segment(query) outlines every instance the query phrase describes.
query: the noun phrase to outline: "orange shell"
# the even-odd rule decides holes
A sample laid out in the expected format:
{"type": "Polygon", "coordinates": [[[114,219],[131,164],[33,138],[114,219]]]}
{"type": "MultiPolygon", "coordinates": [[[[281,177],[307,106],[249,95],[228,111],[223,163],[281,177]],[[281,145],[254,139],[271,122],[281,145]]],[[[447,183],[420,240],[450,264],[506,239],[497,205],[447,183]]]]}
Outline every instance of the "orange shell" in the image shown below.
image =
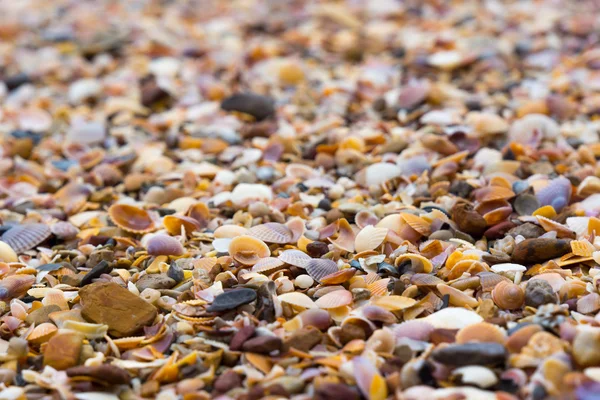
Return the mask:
{"type": "Polygon", "coordinates": [[[169,233],[169,234],[174,236],[182,234],[182,227],[183,227],[187,236],[190,236],[192,232],[200,230],[201,228],[200,224],[194,219],[190,217],[178,215],[168,215],[163,218],[163,224],[165,228],[169,233]]]}
{"type": "Polygon", "coordinates": [[[474,298],[466,294],[459,290],[449,286],[445,284],[438,284],[436,287],[439,292],[443,295],[448,295],[450,304],[461,307],[468,306],[474,308],[478,306],[479,302],[474,298]]]}
{"type": "Polygon", "coordinates": [[[49,340],[53,335],[57,333],[58,329],[54,324],[50,323],[42,323],[34,328],[32,332],[28,335],[27,340],[34,344],[40,344],[49,340]]]}
{"type": "Polygon", "coordinates": [[[229,252],[233,259],[245,265],[254,265],[261,259],[270,256],[270,248],[262,241],[249,235],[244,235],[233,238],[229,245],[229,252]]]}
{"type": "Polygon", "coordinates": [[[404,221],[413,229],[423,236],[428,236],[431,234],[430,225],[429,223],[420,217],[413,214],[407,213],[402,213],[401,216],[404,221]]]}
{"type": "Polygon", "coordinates": [[[109,217],[118,227],[126,231],[134,233],[147,233],[153,231],[155,228],[155,224],[149,213],[145,210],[138,207],[126,204],[113,204],[108,210],[109,217]]]}
{"type": "Polygon", "coordinates": [[[353,268],[346,268],[348,269],[343,269],[325,276],[320,280],[322,284],[329,285],[336,285],[341,284],[346,282],[354,276],[357,271],[353,268]]]}
{"type": "Polygon", "coordinates": [[[499,343],[504,345],[507,339],[506,333],[502,329],[495,325],[485,322],[479,322],[465,327],[459,330],[455,339],[456,343],[462,344],[470,342],[492,342],[499,343]]]}
{"type": "Polygon", "coordinates": [[[352,304],[353,300],[352,293],[344,289],[340,290],[336,290],[325,295],[316,300],[315,303],[319,308],[326,309],[331,309],[352,304]]]}
{"type": "Polygon", "coordinates": [[[502,309],[509,310],[519,309],[524,303],[525,299],[525,294],[523,290],[520,286],[510,282],[503,281],[497,284],[492,291],[492,298],[495,304],[502,309]]]}

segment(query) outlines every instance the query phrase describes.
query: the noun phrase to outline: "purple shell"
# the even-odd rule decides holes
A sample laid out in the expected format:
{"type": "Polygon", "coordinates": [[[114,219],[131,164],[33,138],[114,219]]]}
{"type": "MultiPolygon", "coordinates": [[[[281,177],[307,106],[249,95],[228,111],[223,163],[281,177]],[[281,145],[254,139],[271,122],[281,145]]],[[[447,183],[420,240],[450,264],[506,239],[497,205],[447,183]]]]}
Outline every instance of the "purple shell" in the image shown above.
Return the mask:
{"type": "Polygon", "coordinates": [[[570,181],[564,177],[560,177],[555,179],[554,179],[546,186],[537,192],[536,196],[540,202],[541,206],[551,205],[559,213],[563,208],[569,204],[572,189],[570,181]]]}
{"type": "Polygon", "coordinates": [[[148,240],[147,247],[148,254],[156,256],[161,255],[168,255],[177,256],[182,255],[184,251],[183,247],[179,241],[173,237],[167,235],[161,234],[157,234],[152,237],[148,240]]]}
{"type": "Polygon", "coordinates": [[[428,341],[430,336],[434,329],[434,326],[427,322],[418,320],[410,320],[394,326],[393,331],[396,339],[404,338],[404,337],[415,340],[424,341],[428,341]]]}
{"type": "Polygon", "coordinates": [[[413,174],[420,175],[423,171],[431,169],[431,165],[425,156],[419,155],[405,160],[401,160],[397,163],[403,175],[411,175],[413,174]]]}

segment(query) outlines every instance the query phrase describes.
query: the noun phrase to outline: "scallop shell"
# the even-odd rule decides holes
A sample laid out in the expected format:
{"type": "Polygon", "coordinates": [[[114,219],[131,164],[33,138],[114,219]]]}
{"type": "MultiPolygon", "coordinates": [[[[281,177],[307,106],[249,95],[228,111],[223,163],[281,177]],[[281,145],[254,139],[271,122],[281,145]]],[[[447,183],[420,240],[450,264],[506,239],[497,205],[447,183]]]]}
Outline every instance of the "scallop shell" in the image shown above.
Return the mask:
{"type": "Polygon", "coordinates": [[[392,329],[396,339],[406,338],[415,340],[424,341],[429,341],[431,333],[435,330],[435,327],[431,324],[425,321],[420,319],[416,320],[412,320],[404,322],[400,324],[394,325],[392,329]]]}
{"type": "Polygon", "coordinates": [[[422,218],[413,214],[407,213],[403,213],[399,216],[414,230],[420,234],[424,236],[429,236],[431,232],[430,228],[430,224],[422,218]]]}
{"type": "Polygon", "coordinates": [[[338,237],[334,240],[328,238],[329,241],[336,247],[347,252],[354,252],[355,236],[354,232],[352,228],[346,219],[343,218],[338,221],[338,237]]]}
{"type": "Polygon", "coordinates": [[[126,204],[113,204],[108,210],[109,217],[118,227],[126,231],[134,233],[148,233],[155,229],[155,224],[149,213],[145,210],[138,207],[126,204]]]}
{"type": "Polygon", "coordinates": [[[561,288],[559,292],[559,297],[562,301],[569,299],[575,299],[586,294],[587,292],[587,286],[585,282],[578,280],[570,280],[565,283],[561,288]]]}
{"type": "Polygon", "coordinates": [[[356,269],[350,268],[346,268],[348,269],[343,269],[333,273],[325,276],[321,279],[321,283],[325,285],[337,285],[342,284],[346,282],[352,278],[356,274],[356,269]]]}
{"type": "Polygon", "coordinates": [[[152,236],[147,243],[147,248],[148,254],[155,256],[161,255],[174,256],[179,256],[184,253],[184,249],[180,241],[173,237],[166,235],[162,234],[158,234],[152,236]]]}
{"type": "Polygon", "coordinates": [[[407,253],[399,256],[395,259],[394,265],[397,267],[401,264],[406,261],[410,261],[411,265],[411,271],[418,273],[431,273],[433,269],[433,266],[430,260],[418,254],[407,253]]]}
{"type": "Polygon", "coordinates": [[[2,235],[2,241],[6,243],[18,254],[35,247],[47,239],[51,234],[51,230],[47,225],[35,223],[33,224],[26,224],[14,226],[2,235]]]}
{"type": "Polygon", "coordinates": [[[321,279],[325,277],[338,271],[337,263],[331,260],[325,259],[311,259],[306,265],[306,270],[309,275],[314,279],[319,282],[321,282],[321,279]]]}
{"type": "Polygon", "coordinates": [[[163,224],[168,233],[173,236],[182,235],[183,229],[186,235],[190,236],[192,232],[201,230],[200,224],[194,219],[190,217],[178,215],[168,215],[163,218],[163,224]]]}
{"type": "Polygon", "coordinates": [[[596,313],[600,308],[600,295],[596,293],[590,293],[582,297],[577,300],[577,312],[584,314],[596,313]]]}
{"type": "Polygon", "coordinates": [[[511,214],[513,210],[511,206],[507,206],[505,207],[501,207],[489,212],[485,213],[483,217],[488,225],[494,225],[501,222],[506,220],[511,214]]]}
{"type": "Polygon", "coordinates": [[[287,228],[288,228],[292,235],[291,239],[290,239],[289,243],[296,243],[304,233],[306,231],[305,222],[301,217],[295,217],[288,220],[285,224],[287,228]]]}
{"type": "Polygon", "coordinates": [[[282,244],[289,243],[293,237],[292,233],[288,227],[283,224],[275,223],[269,222],[271,223],[267,223],[255,226],[249,229],[247,234],[251,236],[255,237],[261,240],[266,243],[273,243],[282,244]]]}
{"type": "Polygon", "coordinates": [[[79,229],[69,222],[59,221],[53,224],[52,224],[50,228],[52,233],[57,237],[64,240],[67,240],[75,238],[79,232],[79,229]]]}
{"type": "Polygon", "coordinates": [[[355,243],[354,247],[356,252],[360,253],[360,252],[373,250],[382,244],[386,237],[388,232],[388,228],[376,228],[371,225],[368,225],[357,234],[355,239],[355,243]]]}
{"type": "Polygon", "coordinates": [[[461,291],[445,284],[438,284],[436,287],[439,292],[443,295],[448,295],[450,304],[457,306],[468,306],[472,308],[476,307],[480,304],[476,299],[472,297],[467,295],[461,291]]]}
{"type": "Polygon", "coordinates": [[[367,288],[370,292],[372,297],[379,296],[385,296],[388,292],[388,286],[390,279],[391,278],[383,278],[385,279],[380,279],[373,282],[367,285],[367,288]]]}
{"type": "Polygon", "coordinates": [[[287,264],[295,266],[301,268],[305,268],[312,259],[309,255],[299,250],[292,249],[286,250],[281,253],[277,258],[287,264]]]}
{"type": "Polygon", "coordinates": [[[421,319],[422,321],[427,322],[434,326],[435,328],[452,329],[461,329],[467,326],[478,323],[483,321],[483,318],[475,312],[462,308],[448,307],[434,313],[421,319]]]}
{"type": "Polygon", "coordinates": [[[474,275],[478,273],[487,271],[487,264],[474,260],[462,260],[455,264],[452,268],[449,275],[448,274],[448,279],[452,280],[461,277],[464,273],[468,273],[474,275]]]}
{"type": "Polygon", "coordinates": [[[353,297],[351,292],[344,289],[340,290],[336,290],[321,297],[315,301],[316,306],[322,309],[331,309],[349,305],[353,303],[353,297]]]}
{"type": "Polygon", "coordinates": [[[42,343],[47,342],[51,337],[57,333],[58,329],[56,326],[51,323],[42,323],[34,328],[31,333],[27,336],[27,340],[32,343],[38,345],[42,343]]]}
{"type": "Polygon", "coordinates": [[[305,308],[307,309],[318,308],[318,307],[312,299],[303,293],[297,292],[291,292],[289,293],[285,293],[278,296],[278,299],[283,302],[290,304],[294,306],[305,308]]]}
{"type": "Polygon", "coordinates": [[[372,304],[383,308],[390,311],[396,311],[405,309],[411,307],[416,304],[416,300],[408,297],[396,295],[392,295],[386,296],[379,297],[371,302],[372,304]]]}
{"type": "Polygon", "coordinates": [[[279,268],[284,265],[284,262],[277,258],[271,257],[265,257],[257,262],[252,268],[252,272],[265,273],[269,273],[279,268]]]}
{"type": "Polygon", "coordinates": [[[539,215],[535,217],[539,220],[538,221],[542,228],[548,232],[554,231],[557,233],[557,237],[562,238],[575,238],[575,233],[565,226],[557,222],[539,215]]]}
{"type": "Polygon", "coordinates": [[[521,216],[526,215],[532,215],[533,212],[541,207],[541,204],[537,197],[531,194],[525,193],[518,195],[514,202],[514,208],[517,213],[521,216]]]}
{"type": "Polygon", "coordinates": [[[475,190],[474,195],[475,199],[480,202],[486,202],[500,200],[507,200],[515,196],[515,193],[510,189],[504,187],[498,186],[488,186],[483,188],[475,190]]]}
{"type": "Polygon", "coordinates": [[[506,310],[513,310],[521,308],[523,306],[525,299],[525,292],[520,286],[510,282],[499,282],[494,288],[491,293],[494,303],[500,308],[506,310]]]}
{"type": "Polygon", "coordinates": [[[248,230],[244,227],[236,225],[223,225],[214,230],[213,234],[215,238],[232,238],[246,234],[248,230]]]}
{"type": "Polygon", "coordinates": [[[546,186],[536,192],[536,196],[542,206],[550,205],[559,213],[563,208],[569,204],[572,191],[572,186],[570,181],[564,177],[559,177],[549,182],[546,186]]]}
{"type": "Polygon", "coordinates": [[[496,325],[485,322],[480,322],[465,327],[459,330],[455,338],[456,343],[462,344],[472,342],[485,342],[483,343],[492,342],[499,343],[505,345],[507,338],[506,332],[496,325]]]}
{"type": "Polygon", "coordinates": [[[580,240],[578,241],[574,240],[570,242],[571,248],[574,255],[584,257],[591,257],[595,251],[595,247],[587,240],[580,240]]]}
{"type": "Polygon", "coordinates": [[[235,260],[245,265],[254,265],[261,259],[270,256],[270,249],[263,241],[248,235],[244,235],[232,238],[229,247],[229,253],[233,258],[235,260]]]}
{"type": "Polygon", "coordinates": [[[68,302],[64,294],[61,290],[55,289],[49,289],[46,293],[41,303],[45,306],[55,305],[59,307],[64,311],[69,310],[68,302]]]}
{"type": "Polygon", "coordinates": [[[412,275],[410,279],[410,283],[417,286],[429,287],[433,287],[439,284],[443,284],[444,282],[443,280],[433,275],[421,273],[417,273],[412,275]]]}

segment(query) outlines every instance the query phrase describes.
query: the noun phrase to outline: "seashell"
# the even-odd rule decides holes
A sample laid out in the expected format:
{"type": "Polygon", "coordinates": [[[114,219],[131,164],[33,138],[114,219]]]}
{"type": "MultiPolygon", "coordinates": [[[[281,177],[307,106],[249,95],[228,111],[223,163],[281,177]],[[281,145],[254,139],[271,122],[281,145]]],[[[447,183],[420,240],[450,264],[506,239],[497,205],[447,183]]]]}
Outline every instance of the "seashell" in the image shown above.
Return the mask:
{"type": "Polygon", "coordinates": [[[577,190],[577,195],[581,197],[587,197],[596,193],[600,193],[600,178],[596,176],[588,176],[578,185],[577,190]]]}
{"type": "Polygon", "coordinates": [[[411,298],[402,296],[394,295],[386,296],[379,297],[371,302],[371,304],[378,306],[390,311],[396,311],[405,309],[411,307],[416,304],[416,300],[411,298]]]}
{"type": "Polygon", "coordinates": [[[48,341],[51,337],[57,333],[58,329],[56,326],[51,323],[42,323],[34,328],[31,333],[27,336],[27,340],[33,344],[39,345],[40,344],[48,341]]]}
{"type": "Polygon", "coordinates": [[[249,235],[259,239],[266,243],[273,243],[282,244],[289,243],[292,238],[292,233],[286,225],[277,223],[267,223],[259,225],[253,227],[248,230],[247,235],[249,235]]]}
{"type": "Polygon", "coordinates": [[[582,297],[577,300],[577,312],[584,314],[596,313],[600,308],[600,295],[597,293],[590,293],[582,297]]]}
{"type": "Polygon", "coordinates": [[[520,286],[510,282],[499,282],[492,291],[492,298],[495,304],[500,308],[506,310],[514,310],[522,307],[525,300],[525,295],[524,291],[520,286]]]}
{"type": "Polygon", "coordinates": [[[542,114],[528,114],[512,123],[509,133],[509,140],[515,142],[537,147],[543,139],[553,139],[559,136],[560,132],[560,127],[554,120],[547,116],[542,114]]]}
{"type": "Polygon", "coordinates": [[[489,388],[497,384],[499,381],[495,373],[488,368],[481,366],[474,365],[472,366],[466,366],[457,368],[452,371],[451,380],[457,380],[464,385],[473,385],[482,388],[489,388]]]}
{"type": "Polygon", "coordinates": [[[306,265],[305,269],[310,276],[317,281],[321,283],[321,279],[325,277],[338,271],[337,263],[331,260],[325,259],[311,259],[306,265]]]}
{"type": "Polygon", "coordinates": [[[290,304],[294,306],[300,307],[308,309],[320,307],[314,303],[312,299],[303,293],[297,292],[291,292],[289,293],[285,293],[278,296],[278,299],[283,302],[290,304]]]}
{"type": "Polygon", "coordinates": [[[126,231],[134,233],[148,233],[155,229],[155,224],[149,213],[145,210],[138,207],[126,204],[113,204],[108,210],[109,217],[118,227],[126,231]]]}
{"type": "Polygon", "coordinates": [[[290,249],[291,250],[286,250],[281,253],[277,258],[287,264],[295,266],[301,268],[305,268],[312,259],[309,255],[300,250],[290,249]]]}
{"type": "Polygon", "coordinates": [[[569,204],[572,191],[571,181],[564,177],[559,177],[552,180],[544,187],[536,191],[536,196],[542,206],[550,205],[559,213],[563,208],[569,204]]]}
{"type": "Polygon", "coordinates": [[[379,400],[386,399],[388,395],[387,385],[384,378],[379,373],[376,367],[364,356],[357,356],[352,359],[352,362],[354,377],[361,392],[366,399],[371,400],[379,400]]]}
{"type": "Polygon", "coordinates": [[[414,230],[420,234],[424,236],[429,236],[431,232],[430,225],[427,221],[420,217],[413,214],[406,213],[399,214],[403,220],[414,230]]]}
{"type": "Polygon", "coordinates": [[[547,273],[543,273],[535,276],[530,279],[530,281],[539,279],[544,280],[549,283],[552,287],[554,292],[559,292],[561,288],[566,282],[564,278],[560,274],[552,272],[547,273]]]}
{"type": "Polygon", "coordinates": [[[325,310],[318,309],[315,304],[314,308],[303,311],[297,315],[302,322],[303,326],[313,326],[320,330],[325,330],[330,327],[331,322],[331,318],[328,312],[325,310]]]}
{"type": "Polygon", "coordinates": [[[486,202],[498,200],[507,200],[515,196],[515,193],[510,189],[504,187],[498,186],[488,186],[483,188],[475,190],[473,194],[475,198],[478,202],[486,202]]]}
{"type": "Polygon", "coordinates": [[[263,241],[248,235],[244,235],[232,238],[229,247],[229,253],[233,258],[235,260],[245,265],[254,265],[261,259],[270,256],[270,249],[263,241]]]}
{"type": "Polygon", "coordinates": [[[352,228],[346,219],[344,218],[338,220],[337,226],[338,228],[338,237],[334,240],[327,238],[335,247],[345,251],[351,253],[355,251],[354,247],[355,243],[355,236],[354,232],[352,228]]]}
{"type": "Polygon", "coordinates": [[[252,268],[252,272],[264,273],[267,272],[267,273],[272,272],[284,265],[284,262],[277,258],[271,257],[265,257],[258,261],[252,268]]]}
{"type": "Polygon", "coordinates": [[[463,308],[449,307],[438,311],[420,320],[431,324],[437,329],[461,329],[467,326],[482,322],[483,318],[475,312],[463,308]]]}
{"type": "Polygon", "coordinates": [[[229,239],[227,238],[225,239],[217,239],[213,240],[212,245],[214,249],[218,253],[228,253],[229,251],[229,247],[233,239],[229,239]]]}
{"type": "Polygon", "coordinates": [[[463,291],[469,289],[475,290],[477,289],[481,286],[480,279],[478,276],[469,276],[471,277],[461,278],[451,283],[450,286],[459,290],[463,291]]]}
{"type": "Polygon", "coordinates": [[[234,225],[223,225],[214,230],[213,234],[215,238],[232,238],[246,234],[248,230],[242,226],[234,225]]]}
{"type": "Polygon", "coordinates": [[[42,303],[45,306],[55,305],[59,307],[64,311],[69,310],[68,303],[62,291],[57,289],[50,289],[46,291],[42,303]]]}
{"type": "Polygon", "coordinates": [[[371,225],[375,226],[379,221],[379,219],[375,214],[370,211],[366,210],[360,210],[355,216],[355,222],[357,226],[361,229],[363,229],[370,225],[371,225]]]}
{"type": "Polygon", "coordinates": [[[361,309],[362,315],[371,321],[376,321],[381,322],[385,324],[392,324],[397,322],[396,316],[391,312],[380,306],[374,305],[367,305],[361,309]]]}
{"type": "Polygon", "coordinates": [[[260,201],[267,203],[271,201],[274,196],[270,187],[262,184],[257,184],[239,183],[233,190],[231,194],[231,200],[234,205],[240,207],[246,206],[253,202],[260,201]]]}
{"type": "Polygon", "coordinates": [[[538,208],[530,215],[535,216],[540,216],[545,217],[550,219],[555,218],[557,214],[555,210],[552,206],[549,205],[538,208]]]}
{"type": "Polygon", "coordinates": [[[321,278],[321,283],[324,285],[337,285],[342,284],[348,281],[355,275],[357,269],[351,268],[346,268],[348,269],[343,269],[325,276],[321,278]]]}
{"type": "Polygon", "coordinates": [[[557,237],[562,238],[575,238],[575,233],[569,229],[564,225],[557,223],[557,222],[539,215],[535,217],[539,220],[538,221],[542,228],[548,232],[553,232],[551,231],[557,232],[557,237]]]}
{"type": "Polygon", "coordinates": [[[355,243],[354,247],[356,252],[360,253],[361,252],[373,250],[382,244],[386,237],[388,233],[388,228],[376,228],[371,225],[368,225],[357,234],[355,239],[355,243]]]}
{"type": "Polygon", "coordinates": [[[14,298],[17,298],[23,295],[29,290],[36,280],[35,276],[27,275],[13,275],[3,278],[0,282],[0,301],[7,301],[14,298]]]}
{"type": "Polygon", "coordinates": [[[0,261],[9,263],[12,262],[16,262],[18,261],[18,257],[16,253],[12,248],[11,246],[6,243],[2,241],[0,241],[0,261]]]}
{"type": "Polygon", "coordinates": [[[586,294],[587,292],[587,287],[585,282],[577,280],[570,280],[565,283],[561,288],[559,292],[559,298],[564,301],[570,299],[575,299],[586,294]]]}
{"type": "Polygon", "coordinates": [[[484,232],[487,227],[487,223],[483,216],[473,209],[472,205],[462,201],[458,201],[452,209],[452,218],[456,223],[461,231],[473,235],[479,235],[484,232]]]}
{"type": "Polygon", "coordinates": [[[79,229],[69,222],[62,221],[58,221],[50,226],[51,231],[56,237],[60,239],[67,240],[75,238],[79,232],[79,229]]]}
{"type": "Polygon", "coordinates": [[[298,276],[297,276],[295,280],[294,281],[294,285],[299,288],[302,289],[307,289],[311,287],[314,283],[314,281],[309,275],[303,274],[298,276]]]}
{"type": "Polygon", "coordinates": [[[379,329],[374,331],[367,341],[365,347],[366,351],[373,351],[377,353],[392,355],[395,347],[395,337],[391,329],[383,327],[385,328],[379,329]]]}
{"type": "Polygon", "coordinates": [[[201,230],[200,224],[194,219],[190,217],[177,215],[168,215],[163,218],[163,224],[165,228],[170,235],[176,236],[186,234],[184,235],[190,236],[192,232],[201,230]]]}
{"type": "Polygon", "coordinates": [[[450,304],[457,306],[468,306],[472,308],[476,307],[480,304],[476,299],[472,297],[467,295],[461,291],[445,284],[438,284],[436,287],[439,292],[443,295],[448,295],[450,304]]]}
{"type": "Polygon", "coordinates": [[[96,324],[78,321],[72,320],[68,320],[64,322],[63,327],[65,329],[69,329],[77,332],[83,335],[88,339],[100,339],[106,336],[109,328],[108,325],[100,324],[96,324]]]}
{"type": "Polygon", "coordinates": [[[499,274],[507,273],[522,272],[526,271],[527,269],[524,265],[512,263],[499,263],[501,264],[496,264],[491,267],[492,272],[499,274]]]}
{"type": "Polygon", "coordinates": [[[394,334],[397,340],[403,338],[405,338],[422,341],[429,341],[431,333],[434,331],[435,327],[431,324],[421,319],[417,319],[404,322],[400,324],[394,325],[392,328],[394,334]]]}
{"type": "Polygon", "coordinates": [[[379,296],[385,296],[388,292],[388,286],[390,279],[388,278],[383,278],[385,279],[380,279],[371,283],[367,285],[367,288],[370,292],[372,297],[379,296]]]}
{"type": "Polygon", "coordinates": [[[152,236],[147,243],[147,248],[148,254],[155,256],[163,255],[172,256],[179,256],[184,253],[184,249],[180,241],[173,237],[166,235],[162,234],[158,234],[152,236]]]}
{"type": "Polygon", "coordinates": [[[570,243],[573,254],[577,256],[586,257],[591,257],[595,251],[595,247],[587,240],[574,240],[570,243]]]}
{"type": "Polygon", "coordinates": [[[356,182],[363,187],[376,186],[380,185],[389,180],[393,179],[402,175],[400,168],[395,164],[384,162],[379,162],[371,165],[357,172],[355,179],[356,182]]]}
{"type": "Polygon", "coordinates": [[[395,233],[400,234],[402,225],[404,224],[404,218],[399,214],[392,214],[385,217],[378,222],[375,226],[377,228],[387,228],[395,233]]]}
{"type": "Polygon", "coordinates": [[[474,260],[462,260],[455,264],[452,268],[448,277],[449,280],[457,279],[465,273],[469,273],[470,275],[474,275],[478,273],[487,271],[487,264],[474,260]]]}
{"type": "Polygon", "coordinates": [[[506,342],[506,348],[512,353],[519,353],[528,343],[531,337],[535,334],[539,332],[543,331],[543,326],[536,324],[531,324],[523,327],[517,330],[511,334],[506,342]]]}
{"type": "Polygon", "coordinates": [[[16,253],[21,253],[37,246],[48,238],[51,234],[51,230],[47,225],[35,223],[36,224],[26,224],[14,226],[2,235],[2,241],[9,245],[16,253]]]}
{"type": "Polygon", "coordinates": [[[470,342],[492,342],[499,343],[504,345],[507,339],[505,331],[496,325],[485,322],[480,322],[465,327],[459,330],[455,338],[456,343],[462,344],[470,342]]]}
{"type": "Polygon", "coordinates": [[[199,224],[200,229],[204,229],[210,221],[210,211],[208,207],[205,203],[199,202],[190,206],[185,215],[195,220],[199,224]]]}
{"type": "Polygon", "coordinates": [[[410,271],[417,273],[431,273],[433,269],[433,265],[429,259],[417,254],[407,253],[399,256],[395,259],[394,264],[397,268],[405,263],[410,263],[410,271]]]}
{"type": "Polygon", "coordinates": [[[421,273],[417,273],[412,275],[410,279],[410,283],[417,286],[428,287],[434,287],[440,284],[444,284],[444,281],[437,277],[433,275],[421,273]]]}
{"type": "Polygon", "coordinates": [[[337,290],[324,295],[315,301],[316,306],[322,309],[331,309],[349,305],[353,303],[353,297],[351,292],[343,289],[341,290],[337,290]]]}
{"type": "Polygon", "coordinates": [[[540,208],[541,204],[537,197],[533,195],[527,193],[523,193],[516,197],[514,204],[514,208],[517,213],[522,216],[525,215],[532,215],[534,211],[540,208]]]}

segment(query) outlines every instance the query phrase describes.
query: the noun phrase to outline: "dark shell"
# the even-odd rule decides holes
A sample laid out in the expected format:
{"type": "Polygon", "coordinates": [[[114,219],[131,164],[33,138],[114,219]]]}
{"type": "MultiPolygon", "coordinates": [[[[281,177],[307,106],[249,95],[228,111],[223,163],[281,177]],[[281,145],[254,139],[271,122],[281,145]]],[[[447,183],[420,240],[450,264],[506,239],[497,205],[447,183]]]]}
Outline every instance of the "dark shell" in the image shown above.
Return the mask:
{"type": "Polygon", "coordinates": [[[527,239],[521,242],[516,245],[512,255],[512,261],[521,264],[531,264],[540,263],[555,258],[563,256],[571,251],[570,240],[561,239],[539,238],[534,239],[527,239]]]}
{"type": "Polygon", "coordinates": [[[270,97],[260,95],[253,93],[238,93],[240,94],[235,94],[223,100],[221,104],[221,108],[226,111],[236,111],[251,115],[257,120],[264,120],[275,113],[274,100],[270,97]]]}
{"type": "Polygon", "coordinates": [[[475,211],[471,205],[465,202],[459,202],[452,208],[452,219],[458,226],[461,231],[473,235],[481,235],[485,230],[487,226],[487,223],[482,215],[475,211]]]}
{"type": "Polygon", "coordinates": [[[247,288],[242,288],[225,292],[217,296],[214,300],[212,304],[207,310],[210,312],[221,312],[231,310],[236,308],[241,305],[249,303],[256,300],[257,296],[255,291],[251,289],[247,288]]]}
{"type": "Polygon", "coordinates": [[[51,234],[50,228],[44,224],[35,223],[33,224],[26,224],[15,226],[2,235],[2,241],[10,245],[17,254],[35,247],[47,239],[51,234]]]}

